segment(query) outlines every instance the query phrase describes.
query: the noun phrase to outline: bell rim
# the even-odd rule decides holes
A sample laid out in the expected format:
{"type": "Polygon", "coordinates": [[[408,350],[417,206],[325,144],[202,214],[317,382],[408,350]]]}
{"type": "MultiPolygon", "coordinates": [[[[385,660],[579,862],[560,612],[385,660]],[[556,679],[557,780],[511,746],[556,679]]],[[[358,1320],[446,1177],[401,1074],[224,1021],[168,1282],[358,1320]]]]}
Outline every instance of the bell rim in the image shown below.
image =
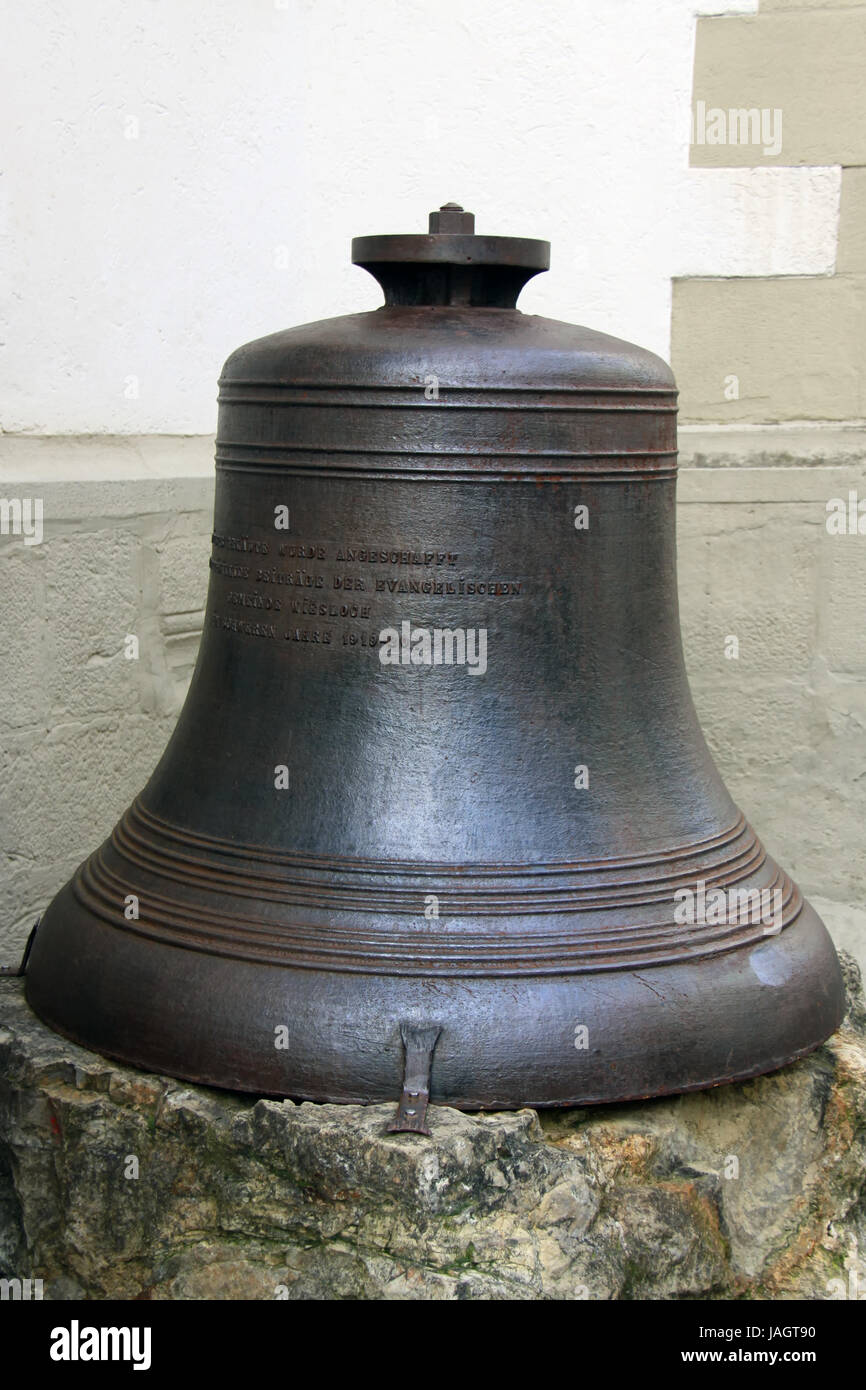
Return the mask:
{"type": "Polygon", "coordinates": [[[510,980],[506,995],[500,978],[419,980],[396,977],[332,976],[324,993],[322,974],[234,961],[129,937],[106,957],[103,933],[112,929],[81,912],[66,886],[50,906],[36,935],[25,979],[27,1001],[43,1021],[70,1041],[139,1070],[234,1092],[299,1102],[377,1104],[399,1099],[402,1071],[401,1022],[423,1019],[443,1026],[432,1069],[431,1103],[473,1111],[564,1108],[623,1103],[708,1089],[779,1070],[818,1048],[838,1027],[845,1014],[844,984],[833,943],[810,904],[780,934],[713,958],[606,974],[602,976],[563,976],[510,980]],[[298,1054],[282,1055],[274,1047],[274,1029],[285,1023],[298,1054]],[[585,1021],[589,1030],[589,1050],[579,1053],[573,1033],[585,1021]]]}
{"type": "Polygon", "coordinates": [[[499,266],[543,272],[550,268],[550,244],[547,240],[496,235],[486,236],[473,233],[403,234],[361,235],[352,239],[351,256],[352,263],[363,267],[376,264],[426,264],[461,266],[499,266]]]}

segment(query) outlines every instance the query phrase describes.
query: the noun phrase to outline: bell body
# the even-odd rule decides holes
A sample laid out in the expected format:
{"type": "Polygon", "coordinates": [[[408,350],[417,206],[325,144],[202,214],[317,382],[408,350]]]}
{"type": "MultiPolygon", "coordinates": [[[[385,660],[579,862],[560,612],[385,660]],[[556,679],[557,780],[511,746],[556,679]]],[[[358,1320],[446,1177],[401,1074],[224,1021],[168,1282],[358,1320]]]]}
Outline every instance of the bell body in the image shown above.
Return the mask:
{"type": "Polygon", "coordinates": [[[675,554],[675,381],[659,358],[599,333],[518,312],[512,303],[541,242],[483,251],[469,281],[447,235],[364,239],[355,253],[386,285],[386,307],[279,333],[236,351],[222,373],[213,546],[204,635],[188,698],[160,766],[115,830],[49,906],[34,939],[26,981],[33,1008],[59,1031],[97,1050],[149,1069],[240,1090],[320,1100],[384,1101],[400,1094],[406,1027],[439,1029],[430,1078],[431,1099],[468,1108],[590,1103],[687,1090],[770,1070],[812,1049],[836,1028],[843,1010],[840,970],[826,929],[732,803],[707,751],[689,693],[679,634],[675,554]]]}

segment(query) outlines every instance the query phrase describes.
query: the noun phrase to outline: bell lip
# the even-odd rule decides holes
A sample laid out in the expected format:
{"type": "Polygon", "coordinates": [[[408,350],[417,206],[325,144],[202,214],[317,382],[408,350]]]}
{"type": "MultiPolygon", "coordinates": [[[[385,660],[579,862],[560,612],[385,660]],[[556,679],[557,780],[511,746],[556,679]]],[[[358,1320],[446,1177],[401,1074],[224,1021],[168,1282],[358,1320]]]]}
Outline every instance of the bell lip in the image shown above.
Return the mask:
{"type": "Polygon", "coordinates": [[[424,263],[456,265],[488,265],[527,269],[539,273],[550,268],[550,243],[544,240],[503,236],[488,236],[466,233],[441,233],[437,234],[389,234],[360,236],[352,239],[351,263],[364,267],[377,264],[424,263]]]}
{"type": "MultiPolygon", "coordinates": [[[[713,961],[664,966],[652,971],[606,972],[604,1000],[580,977],[515,981],[504,996],[497,980],[475,981],[475,1002],[467,1011],[465,979],[436,980],[437,1022],[443,1030],[431,1077],[431,1103],[471,1111],[562,1108],[624,1103],[705,1090],[778,1070],[815,1050],[839,1028],[847,1014],[844,982],[832,940],[814,910],[807,902],[795,922],[759,945],[722,953],[713,961]],[[601,1030],[591,1050],[578,1054],[570,1036],[575,1018],[601,1030]],[[640,1041],[656,1034],[657,1045],[648,1050],[640,1041]]],[[[431,1008],[424,982],[332,976],[337,985],[323,1003],[316,972],[267,968],[164,945],[155,947],[82,913],[66,885],[43,917],[25,980],[27,1003],[50,1028],[85,1048],[144,1071],[233,1092],[321,1103],[397,1104],[403,1070],[398,1025],[431,1008]],[[272,1023],[296,1019],[300,1052],[284,1056],[273,1049],[272,1023]],[[344,1046],[348,1025],[354,1046],[344,1046]]]]}
{"type": "MultiPolygon", "coordinates": [[[[596,1094],[583,1092],[561,1098],[505,1098],[431,1094],[430,1106],[437,1109],[449,1108],[471,1113],[515,1112],[525,1109],[552,1111],[633,1104],[708,1091],[774,1074],[812,1054],[836,1035],[844,1022],[846,1007],[841,1004],[834,1028],[823,1027],[814,1040],[728,1075],[709,1074],[706,1078],[658,1086],[652,1089],[624,1090],[596,1094]]],[[[297,1103],[376,1106],[397,1104],[398,1092],[386,1093],[379,1087],[370,1090],[286,1089],[269,1090],[224,1070],[207,1075],[198,1070],[185,1070],[182,1064],[171,1068],[156,1069],[135,1049],[97,1048],[75,1029],[55,1019],[31,1000],[25,978],[25,997],[29,1006],[45,1026],[75,1045],[121,1065],[151,1075],[188,1083],[240,1096],[297,1103]]]]}
{"type": "MultiPolygon", "coordinates": [[[[780,1056],[732,1074],[676,1084],[657,1089],[596,1095],[583,1093],[560,1099],[480,1099],[473,1097],[431,1095],[429,1103],[433,1110],[454,1109],[467,1113],[517,1112],[526,1109],[549,1111],[629,1105],[696,1094],[772,1075],[806,1058],[830,1041],[843,1026],[844,1010],[835,1028],[828,1032],[824,1029],[816,1040],[780,1056]]],[[[266,1090],[241,1080],[211,1080],[197,1072],[182,1070],[155,1070],[145,1061],[138,1060],[134,1052],[93,1048],[89,1042],[64,1026],[53,1022],[31,1003],[25,992],[28,1005],[45,1026],[75,1045],[122,1066],[171,1081],[179,1081],[236,1096],[302,1104],[376,1107],[381,1106],[395,1107],[399,1099],[398,1089],[386,1096],[380,1091],[342,1091],[266,1090]]]]}

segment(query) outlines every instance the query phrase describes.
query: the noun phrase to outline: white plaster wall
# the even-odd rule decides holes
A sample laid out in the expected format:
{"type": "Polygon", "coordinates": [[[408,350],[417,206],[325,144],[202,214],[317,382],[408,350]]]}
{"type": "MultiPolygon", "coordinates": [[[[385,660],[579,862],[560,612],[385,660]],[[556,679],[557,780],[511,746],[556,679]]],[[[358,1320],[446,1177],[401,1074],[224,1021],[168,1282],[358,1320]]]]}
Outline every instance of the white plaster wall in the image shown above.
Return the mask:
{"type": "Polygon", "coordinates": [[[353,233],[425,229],[428,209],[455,198],[475,210],[480,230],[547,237],[553,242],[553,269],[526,288],[521,307],[598,326],[668,353],[671,275],[686,273],[822,273],[834,267],[839,171],[805,169],[689,170],[687,141],[696,12],[756,9],[748,0],[724,6],[685,0],[310,0],[139,0],[131,6],[112,0],[30,0],[8,7],[0,86],[5,131],[0,258],[4,331],[0,355],[0,429],[36,433],[208,433],[215,424],[215,381],[224,358],[239,343],[290,324],[377,305],[379,289],[347,260],[353,233]]]}

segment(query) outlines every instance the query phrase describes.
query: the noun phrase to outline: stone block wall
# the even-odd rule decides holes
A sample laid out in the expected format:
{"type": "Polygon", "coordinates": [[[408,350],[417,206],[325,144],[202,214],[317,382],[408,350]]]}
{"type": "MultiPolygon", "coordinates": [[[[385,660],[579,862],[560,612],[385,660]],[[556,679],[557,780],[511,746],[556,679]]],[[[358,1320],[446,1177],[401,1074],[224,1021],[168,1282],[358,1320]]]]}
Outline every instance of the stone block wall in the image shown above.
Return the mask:
{"type": "Polygon", "coordinates": [[[846,421],[866,418],[866,107],[862,96],[866,41],[866,2],[818,3],[801,0],[762,0],[758,14],[698,18],[693,89],[694,141],[691,146],[691,165],[699,168],[798,166],[841,168],[841,194],[835,267],[832,274],[726,275],[678,277],[674,279],[671,358],[681,391],[681,419],[705,422],[846,421]],[[764,140],[748,127],[756,115],[765,119],[764,140]]]}
{"type": "MultiPolygon", "coordinates": [[[[0,476],[4,493],[44,499],[44,538],[41,546],[7,535],[0,544],[0,645],[5,675],[0,685],[2,874],[4,887],[0,963],[16,961],[34,919],[78,864],[101,840],[153,770],[174,725],[193,668],[205,603],[213,503],[212,438],[37,439],[9,438],[0,443],[0,476]],[[138,658],[126,657],[129,636],[138,637],[138,658]]],[[[866,642],[861,615],[866,579],[866,537],[828,534],[826,502],[857,486],[866,497],[866,431],[831,429],[731,431],[693,428],[683,430],[679,506],[679,583],[684,645],[699,715],[728,787],[768,845],[824,913],[841,943],[866,960],[866,857],[862,854],[866,806],[866,642]]]]}
{"type": "Polygon", "coordinates": [[[2,495],[42,499],[45,532],[41,544],[27,545],[23,537],[3,536],[0,542],[0,644],[4,670],[0,686],[0,810],[3,898],[1,964],[15,959],[36,916],[75,867],[104,838],[154,766],[172,730],[192,673],[200,636],[207,582],[213,499],[212,440],[95,439],[90,441],[10,438],[0,442],[2,495]]]}

